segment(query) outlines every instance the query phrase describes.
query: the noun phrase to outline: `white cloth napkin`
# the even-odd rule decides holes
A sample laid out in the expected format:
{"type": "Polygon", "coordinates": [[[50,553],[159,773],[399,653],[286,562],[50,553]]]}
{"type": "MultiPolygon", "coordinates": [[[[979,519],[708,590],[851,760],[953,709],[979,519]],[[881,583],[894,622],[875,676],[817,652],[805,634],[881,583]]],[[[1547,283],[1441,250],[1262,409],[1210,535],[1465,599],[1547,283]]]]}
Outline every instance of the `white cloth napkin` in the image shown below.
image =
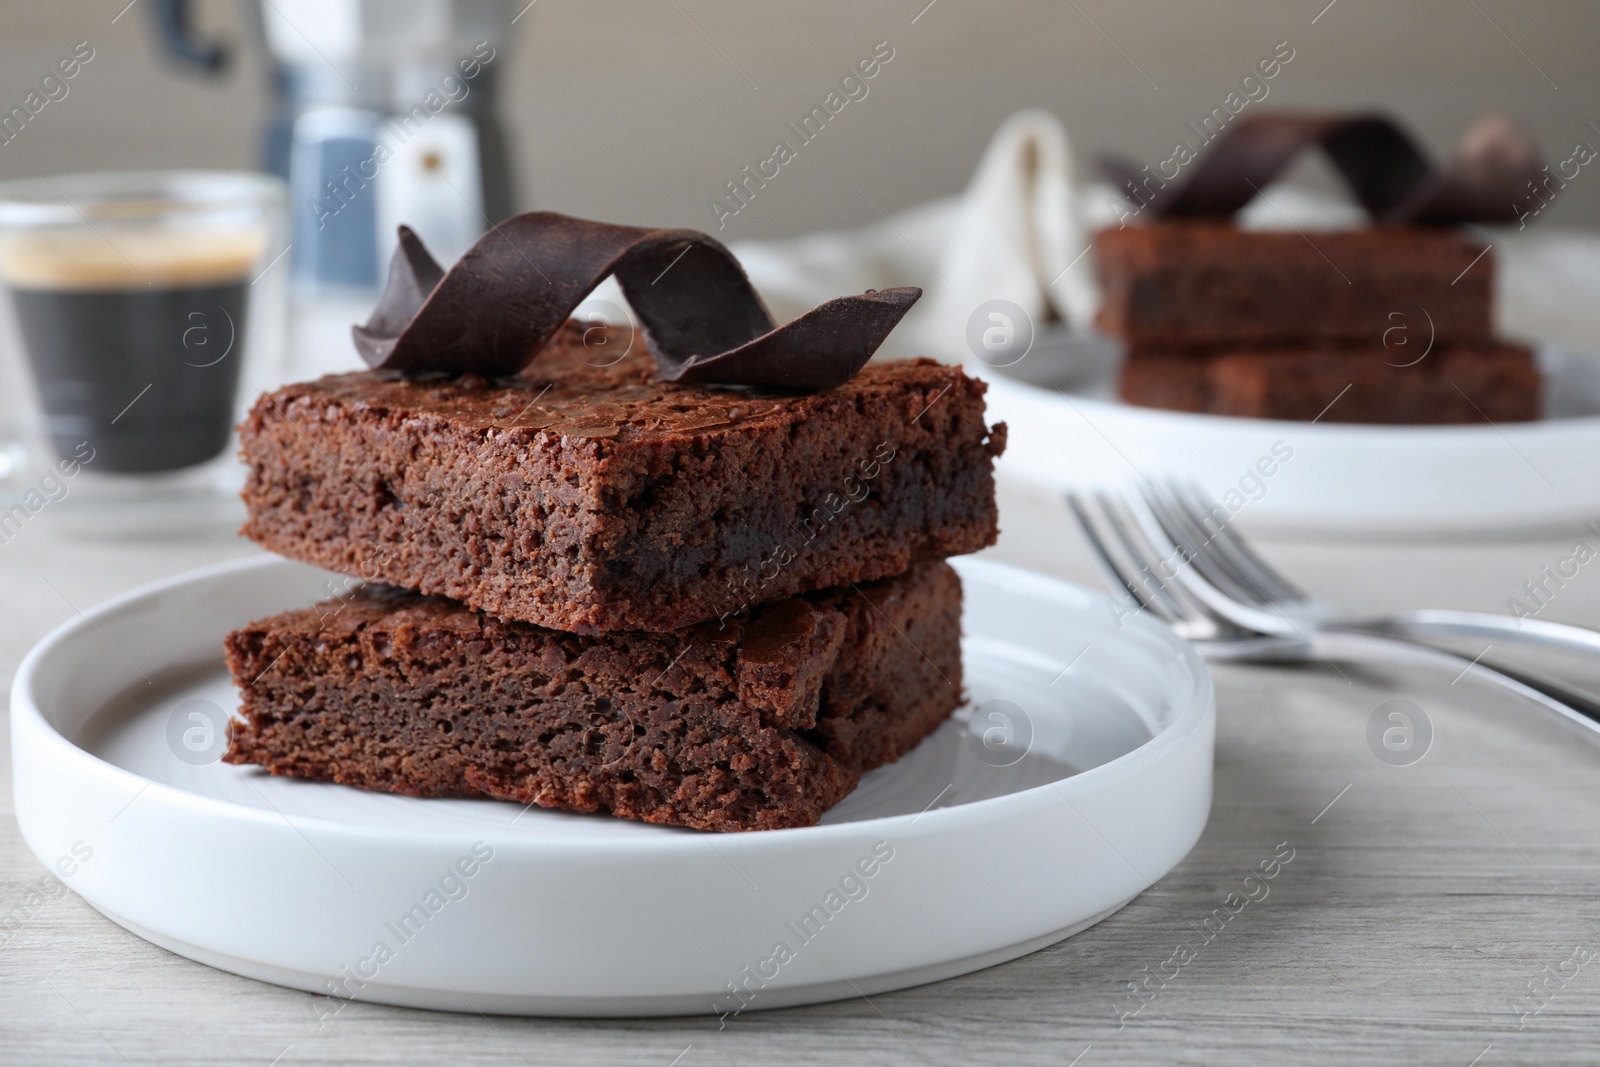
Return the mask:
{"type": "Polygon", "coordinates": [[[782,242],[740,242],[732,246],[778,320],[784,321],[831,297],[872,288],[917,285],[926,293],[883,349],[888,356],[919,352],[949,359],[964,358],[966,325],[976,308],[988,300],[1008,299],[1039,325],[1063,321],[1080,331],[1088,328],[1099,300],[1086,250],[1092,226],[1112,219],[1110,190],[1082,185],[1065,129],[1052,114],[1032,108],[1008,117],[993,137],[963,195],[922,205],[860,230],[824,233],[782,242]]]}
{"type": "MultiPolygon", "coordinates": [[[[1108,184],[1086,181],[1062,123],[1046,110],[1026,109],[1011,116],[997,130],[964,194],[919,206],[858,230],[822,233],[786,241],[737,243],[732,246],[778,321],[785,321],[832,297],[874,288],[921,285],[925,295],[881,349],[884,356],[929,355],[948,360],[968,360],[967,322],[984,302],[1003,298],[1022,308],[1040,331],[1064,325],[1074,333],[1088,333],[1099,298],[1089,241],[1095,229],[1114,224],[1127,205],[1108,184]]],[[[1483,230],[1497,257],[1497,321],[1508,336],[1600,351],[1600,235],[1535,227],[1522,231],[1509,227],[1483,230]]],[[[1323,230],[1365,225],[1366,217],[1355,204],[1290,186],[1273,186],[1243,210],[1238,221],[1245,228],[1323,230]]]]}

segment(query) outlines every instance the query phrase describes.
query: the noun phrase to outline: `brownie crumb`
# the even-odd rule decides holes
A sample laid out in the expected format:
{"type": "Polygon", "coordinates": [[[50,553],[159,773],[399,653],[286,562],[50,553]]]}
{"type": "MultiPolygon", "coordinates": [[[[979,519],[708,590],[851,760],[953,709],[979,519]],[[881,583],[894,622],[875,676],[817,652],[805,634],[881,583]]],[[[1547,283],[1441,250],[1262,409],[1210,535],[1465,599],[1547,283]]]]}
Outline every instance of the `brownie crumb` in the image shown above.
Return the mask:
{"type": "Polygon", "coordinates": [[[998,533],[992,467],[1005,442],[1004,426],[984,424],[983,384],[955,367],[924,360],[871,363],[842,387],[800,396],[747,388],[677,385],[657,380],[643,342],[621,331],[571,324],[521,376],[510,380],[411,381],[371,372],[331,376],[262,396],[240,427],[248,519],[242,532],[273,552],[357,577],[453,598],[497,616],[578,633],[678,629],[807,592],[901,574],[916,562],[969,553],[994,543],[998,533]]]}
{"type": "Polygon", "coordinates": [[[961,703],[960,581],[948,564],[928,561],[888,580],[812,593],[672,633],[631,632],[579,635],[497,618],[450,600],[380,586],[257,622],[227,635],[226,659],[244,698],[224,759],[279,774],[423,797],[484,797],[719,832],[809,826],[855,787],[864,771],[901,758],[961,703]]]}

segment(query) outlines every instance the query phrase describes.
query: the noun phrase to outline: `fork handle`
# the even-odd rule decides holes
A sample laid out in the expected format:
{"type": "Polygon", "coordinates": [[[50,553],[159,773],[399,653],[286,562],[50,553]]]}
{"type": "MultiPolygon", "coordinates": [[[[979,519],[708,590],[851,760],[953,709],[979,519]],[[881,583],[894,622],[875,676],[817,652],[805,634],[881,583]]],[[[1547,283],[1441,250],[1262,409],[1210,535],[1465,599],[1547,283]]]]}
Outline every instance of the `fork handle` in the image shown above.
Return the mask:
{"type": "Polygon", "coordinates": [[[1368,619],[1344,620],[1327,628],[1347,629],[1415,638],[1474,637],[1516,641],[1568,651],[1600,655],[1600,632],[1575,625],[1498,614],[1445,610],[1421,610],[1368,619]]]}
{"type": "MultiPolygon", "coordinates": [[[[1514,668],[1479,658],[1474,668],[1481,676],[1525,697],[1573,723],[1583,727],[1593,735],[1600,735],[1600,704],[1594,696],[1542,673],[1521,668],[1514,668]]],[[[1341,628],[1323,631],[1312,639],[1320,643],[1326,638],[1350,640],[1362,645],[1399,651],[1403,650],[1443,666],[1472,663],[1466,657],[1432,646],[1419,639],[1365,630],[1341,628]]]]}
{"type": "MultiPolygon", "coordinates": [[[[1591,694],[1571,686],[1549,675],[1526,668],[1514,667],[1502,663],[1480,659],[1476,666],[1484,670],[1490,677],[1501,676],[1519,684],[1530,690],[1552,698],[1585,718],[1584,725],[1600,733],[1600,704],[1591,694]]],[[[1563,709],[1562,714],[1569,719],[1574,718],[1563,709]]]]}

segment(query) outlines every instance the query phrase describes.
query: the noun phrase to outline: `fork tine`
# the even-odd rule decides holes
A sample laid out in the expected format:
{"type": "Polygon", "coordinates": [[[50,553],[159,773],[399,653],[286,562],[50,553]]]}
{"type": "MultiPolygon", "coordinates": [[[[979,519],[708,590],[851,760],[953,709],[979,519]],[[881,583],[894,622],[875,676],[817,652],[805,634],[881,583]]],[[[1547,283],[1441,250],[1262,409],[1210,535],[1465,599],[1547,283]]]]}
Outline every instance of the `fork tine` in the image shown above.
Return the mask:
{"type": "Polygon", "coordinates": [[[1142,498],[1161,528],[1185,553],[1189,561],[1206,580],[1235,599],[1247,603],[1260,603],[1260,593],[1252,588],[1245,588],[1248,584],[1209,543],[1211,537],[1203,527],[1198,525],[1184,506],[1159,485],[1152,483],[1140,491],[1142,498]]]}
{"type": "Polygon", "coordinates": [[[1161,544],[1147,533],[1145,525],[1129,506],[1125,497],[1114,493],[1102,493],[1097,496],[1107,524],[1123,547],[1124,552],[1138,564],[1139,571],[1156,594],[1163,598],[1180,618],[1190,622],[1205,622],[1217,627],[1232,629],[1234,624],[1191,593],[1180,579],[1181,561],[1175,559],[1179,552],[1174,546],[1161,544]],[[1174,562],[1173,572],[1169,575],[1162,573],[1163,563],[1174,562]]]}
{"type": "Polygon", "coordinates": [[[1173,609],[1160,602],[1145,589],[1140,581],[1137,568],[1125,569],[1124,564],[1112,552],[1083,498],[1073,492],[1067,492],[1066,500],[1089,544],[1097,563],[1113,588],[1120,590],[1126,599],[1142,610],[1148,610],[1170,624],[1179,618],[1173,609]]]}
{"type": "Polygon", "coordinates": [[[1279,636],[1298,635],[1298,630],[1276,605],[1242,601],[1208,580],[1186,555],[1188,551],[1174,545],[1140,494],[1129,488],[1123,502],[1124,509],[1145,532],[1147,542],[1155,547],[1153,559],[1168,551],[1179,560],[1169,587],[1181,591],[1187,600],[1197,605],[1197,610],[1213,620],[1220,629],[1279,636]]]}
{"type": "MultiPolygon", "coordinates": [[[[1263,560],[1232,527],[1231,522],[1216,522],[1217,530],[1210,538],[1218,556],[1226,556],[1256,601],[1266,604],[1307,600],[1306,594],[1263,560]]],[[[1198,486],[1191,480],[1174,480],[1172,487],[1175,495],[1191,514],[1197,512],[1216,521],[1198,486]]]]}
{"type": "Polygon", "coordinates": [[[1246,604],[1263,605],[1271,601],[1271,587],[1263,588],[1259,576],[1218,538],[1224,524],[1202,498],[1184,491],[1184,487],[1175,480],[1165,486],[1165,498],[1181,517],[1184,525],[1193,531],[1192,543],[1196,553],[1197,566],[1207,570],[1215,585],[1222,586],[1216,579],[1219,574],[1225,576],[1226,585],[1237,599],[1246,604]]]}

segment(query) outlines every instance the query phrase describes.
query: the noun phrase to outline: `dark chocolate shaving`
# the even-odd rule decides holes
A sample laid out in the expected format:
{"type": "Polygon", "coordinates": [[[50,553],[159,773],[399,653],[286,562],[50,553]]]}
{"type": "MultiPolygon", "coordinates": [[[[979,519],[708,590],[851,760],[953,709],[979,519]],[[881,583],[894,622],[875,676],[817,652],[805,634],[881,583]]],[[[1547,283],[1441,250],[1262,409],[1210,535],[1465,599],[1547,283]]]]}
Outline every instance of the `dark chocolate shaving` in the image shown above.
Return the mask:
{"type": "Polygon", "coordinates": [[[615,275],[641,323],[661,377],[670,381],[755,385],[806,392],[842,385],[862,367],[921,294],[917,288],[888,289],[830,300],[777,329],[735,257],[713,237],[692,230],[652,230],[586,221],[551,213],[530,213],[505,220],[483,237],[449,271],[442,271],[409,228],[402,227],[384,293],[368,323],[352,328],[356,347],[371,368],[414,373],[438,372],[502,377],[518,373],[549,342],[580,303],[607,276],[615,275]]]}
{"type": "Polygon", "coordinates": [[[1525,131],[1500,116],[1486,116],[1469,130],[1446,165],[1435,169],[1415,142],[1394,121],[1379,115],[1343,116],[1268,113],[1241,118],[1223,132],[1208,151],[1194,162],[1187,179],[1167,181],[1120,160],[1101,160],[1102,169],[1126,195],[1159,218],[1228,218],[1249,202],[1303,152],[1314,146],[1321,148],[1362,207],[1380,224],[1446,225],[1468,223],[1502,223],[1516,220],[1529,183],[1539,181],[1543,164],[1536,145],[1525,131]]]}
{"type": "Polygon", "coordinates": [[[398,229],[399,244],[391,260],[385,288],[366,325],[353,327],[354,343],[365,361],[375,368],[383,366],[399,336],[444,276],[444,272],[409,226],[400,225],[398,229]]]}

